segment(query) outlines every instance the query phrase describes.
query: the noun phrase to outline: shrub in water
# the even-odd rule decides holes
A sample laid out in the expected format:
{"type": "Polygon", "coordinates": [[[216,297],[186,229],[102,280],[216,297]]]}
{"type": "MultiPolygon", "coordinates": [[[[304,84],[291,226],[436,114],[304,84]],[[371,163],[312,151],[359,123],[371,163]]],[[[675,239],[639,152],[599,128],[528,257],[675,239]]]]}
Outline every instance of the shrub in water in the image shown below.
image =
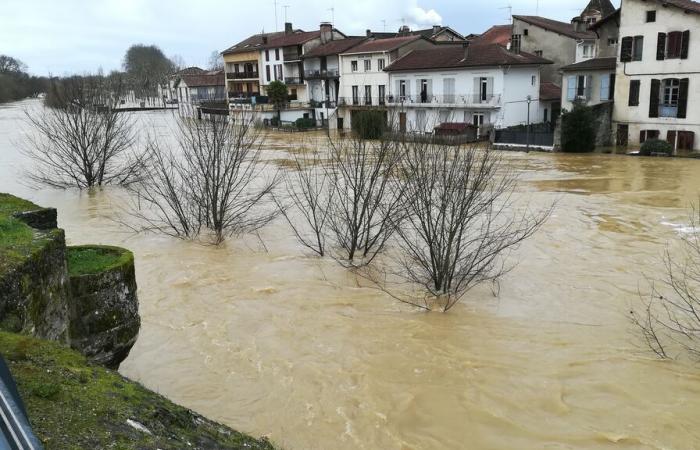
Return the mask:
{"type": "Polygon", "coordinates": [[[594,150],[595,146],[595,135],[593,127],[595,119],[591,108],[583,104],[576,103],[572,111],[562,113],[561,145],[564,152],[590,152],[594,150]]]}
{"type": "Polygon", "coordinates": [[[368,111],[359,111],[354,114],[352,118],[352,129],[361,139],[377,139],[381,137],[385,130],[386,126],[386,119],[383,111],[375,110],[370,110],[368,111]]]}
{"type": "Polygon", "coordinates": [[[300,118],[295,121],[295,124],[296,128],[301,129],[306,129],[313,128],[315,125],[315,120],[310,118],[300,118]]]}
{"type": "Polygon", "coordinates": [[[671,155],[673,152],[673,148],[670,143],[666,141],[657,139],[649,139],[644,142],[641,147],[640,151],[640,155],[646,156],[650,156],[652,154],[662,154],[671,155]]]}

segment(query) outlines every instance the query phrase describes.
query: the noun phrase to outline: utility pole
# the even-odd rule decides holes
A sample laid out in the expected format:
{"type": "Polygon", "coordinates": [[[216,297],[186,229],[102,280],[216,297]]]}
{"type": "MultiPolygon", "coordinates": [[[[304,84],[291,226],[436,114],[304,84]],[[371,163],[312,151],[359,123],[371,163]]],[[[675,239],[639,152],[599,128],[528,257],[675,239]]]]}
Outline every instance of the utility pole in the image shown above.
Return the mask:
{"type": "Polygon", "coordinates": [[[334,13],[335,9],[336,8],[332,7],[327,10],[331,12],[332,16],[332,17],[331,23],[334,27],[335,25],[334,13]]]}

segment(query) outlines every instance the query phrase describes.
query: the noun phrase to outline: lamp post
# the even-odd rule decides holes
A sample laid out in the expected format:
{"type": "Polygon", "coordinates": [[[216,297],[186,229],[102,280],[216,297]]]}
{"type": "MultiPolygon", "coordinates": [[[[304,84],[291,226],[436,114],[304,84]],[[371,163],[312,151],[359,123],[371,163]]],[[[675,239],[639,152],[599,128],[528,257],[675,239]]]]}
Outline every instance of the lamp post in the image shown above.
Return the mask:
{"type": "Polygon", "coordinates": [[[526,99],[527,103],[527,122],[526,143],[526,152],[529,152],[530,142],[530,105],[532,101],[532,98],[529,94],[526,99]]]}

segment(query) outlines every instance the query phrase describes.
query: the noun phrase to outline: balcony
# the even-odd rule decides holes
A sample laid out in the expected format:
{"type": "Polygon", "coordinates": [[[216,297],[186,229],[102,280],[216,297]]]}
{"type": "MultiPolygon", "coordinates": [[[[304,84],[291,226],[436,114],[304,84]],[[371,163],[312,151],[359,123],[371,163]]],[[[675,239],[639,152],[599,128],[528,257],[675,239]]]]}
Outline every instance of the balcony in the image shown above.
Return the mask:
{"type": "Polygon", "coordinates": [[[307,79],[335,79],[340,77],[339,69],[327,69],[325,70],[308,70],[304,71],[304,77],[307,79]]]}
{"type": "Polygon", "coordinates": [[[231,101],[238,100],[245,102],[246,101],[250,102],[251,97],[259,97],[261,93],[257,92],[253,92],[251,93],[245,92],[235,92],[229,91],[228,93],[228,97],[231,101]]]}
{"type": "Polygon", "coordinates": [[[386,99],[387,104],[394,105],[434,107],[442,107],[446,106],[457,107],[496,108],[501,107],[501,95],[468,94],[464,95],[460,94],[446,95],[419,95],[411,95],[398,96],[388,95],[386,99]]]}
{"type": "Polygon", "coordinates": [[[228,80],[242,80],[259,79],[259,72],[255,71],[246,71],[242,72],[230,72],[226,74],[228,80]]]}
{"type": "Polygon", "coordinates": [[[283,60],[285,63],[290,62],[299,62],[301,59],[301,53],[297,48],[293,48],[291,49],[283,49],[283,60]]]}
{"type": "Polygon", "coordinates": [[[304,83],[304,78],[302,77],[285,77],[284,80],[285,84],[290,85],[303,85],[304,83]]]}
{"type": "Polygon", "coordinates": [[[669,105],[663,105],[663,104],[659,106],[659,110],[658,117],[673,118],[677,118],[678,116],[678,108],[677,106],[669,105]]]}
{"type": "Polygon", "coordinates": [[[360,96],[355,96],[351,97],[340,97],[338,101],[338,105],[343,106],[370,107],[383,107],[387,105],[388,101],[388,97],[384,97],[374,96],[370,97],[360,96]]]}

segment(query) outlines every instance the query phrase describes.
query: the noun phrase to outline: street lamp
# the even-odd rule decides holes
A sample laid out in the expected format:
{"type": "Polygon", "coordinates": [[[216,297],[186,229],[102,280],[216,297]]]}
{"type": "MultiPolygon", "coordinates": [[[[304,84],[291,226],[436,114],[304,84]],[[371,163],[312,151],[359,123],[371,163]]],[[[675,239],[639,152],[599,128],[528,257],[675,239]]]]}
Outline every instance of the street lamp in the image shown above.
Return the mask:
{"type": "Polygon", "coordinates": [[[527,103],[527,122],[526,143],[526,152],[529,152],[530,142],[530,105],[532,101],[532,98],[529,94],[526,99],[527,103]]]}

